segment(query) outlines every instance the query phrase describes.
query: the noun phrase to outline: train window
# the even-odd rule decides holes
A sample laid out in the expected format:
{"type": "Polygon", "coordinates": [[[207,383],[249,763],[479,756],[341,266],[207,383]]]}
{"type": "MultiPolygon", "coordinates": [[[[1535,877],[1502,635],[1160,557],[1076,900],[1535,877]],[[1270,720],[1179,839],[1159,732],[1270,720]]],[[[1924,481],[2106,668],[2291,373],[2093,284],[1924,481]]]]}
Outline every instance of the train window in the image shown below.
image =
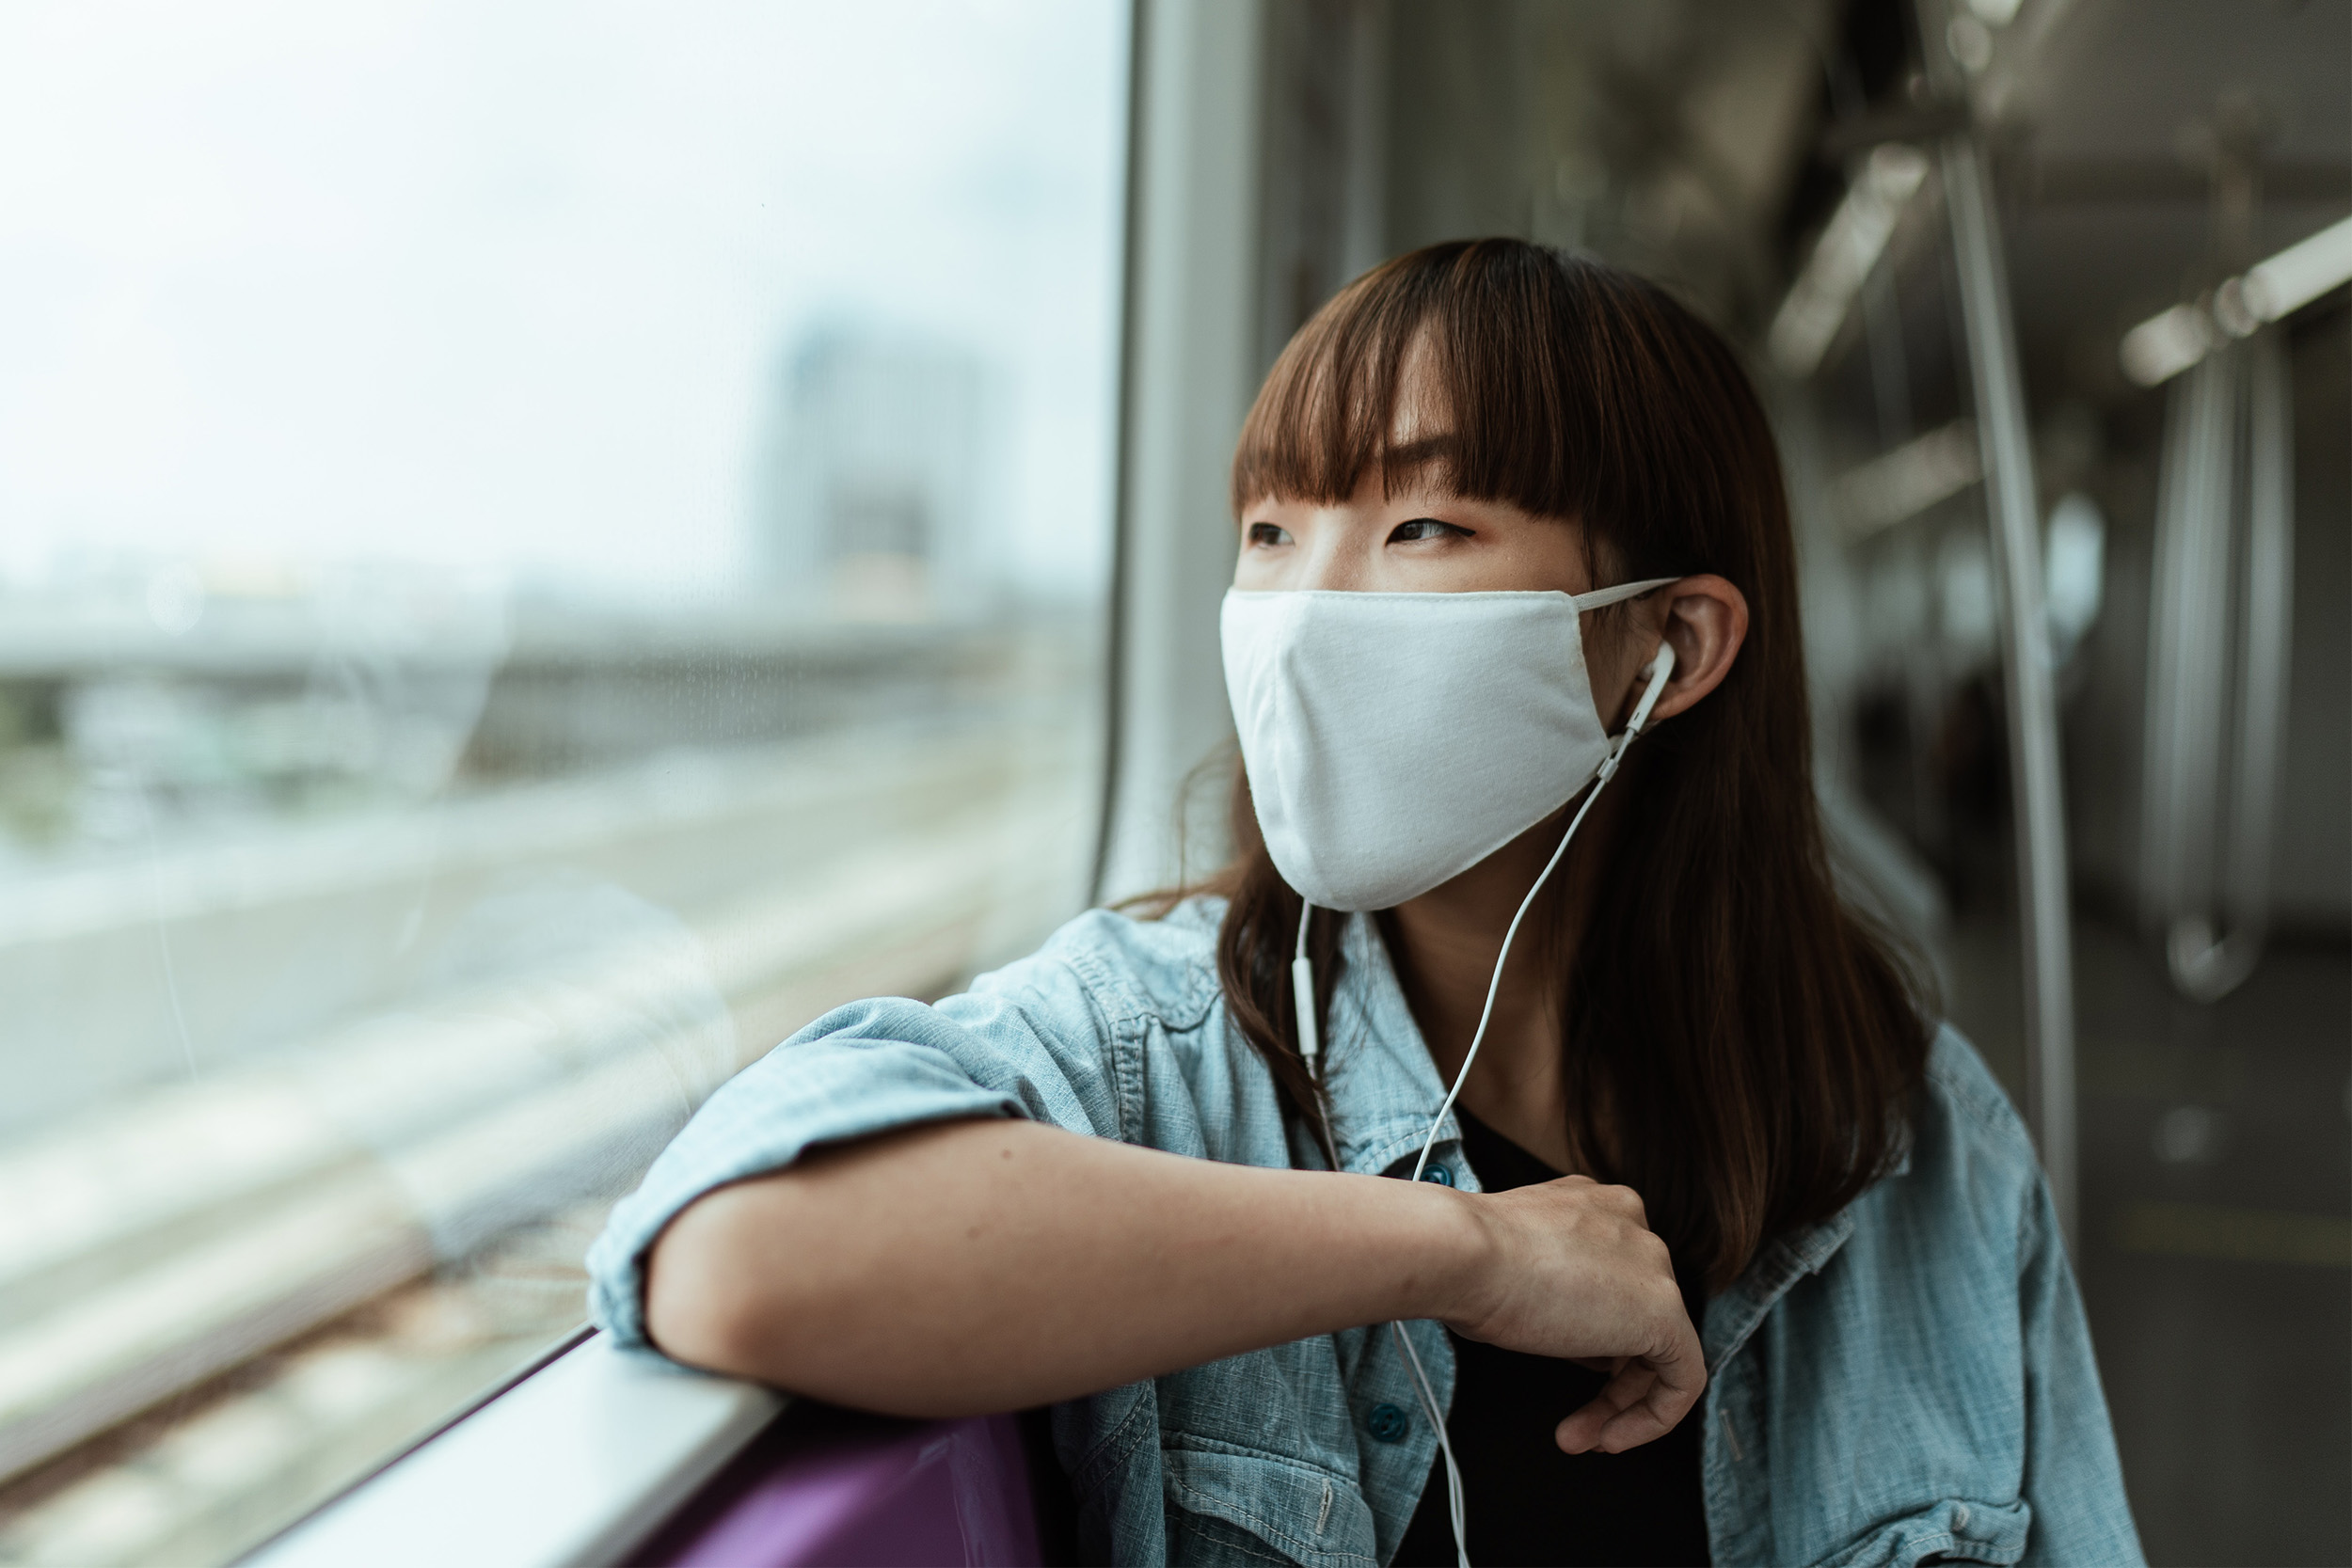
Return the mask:
{"type": "Polygon", "coordinates": [[[569,1336],[584,1316],[580,1256],[607,1208],[715,1084],[832,1004],[880,991],[929,995],[1029,944],[1085,900],[1101,782],[1126,51],[1122,8],[1081,0],[922,7],[753,3],[183,8],[120,3],[12,7],[0,21],[0,1559],[80,1563],[227,1560],[569,1336]]]}

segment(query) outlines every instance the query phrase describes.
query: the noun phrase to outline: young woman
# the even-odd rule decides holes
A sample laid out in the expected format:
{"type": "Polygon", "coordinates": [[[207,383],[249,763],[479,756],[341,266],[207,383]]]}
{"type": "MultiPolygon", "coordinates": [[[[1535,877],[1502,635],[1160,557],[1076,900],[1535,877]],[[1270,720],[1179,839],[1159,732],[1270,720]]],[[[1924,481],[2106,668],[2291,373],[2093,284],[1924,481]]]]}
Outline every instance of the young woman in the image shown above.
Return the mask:
{"type": "Polygon", "coordinates": [[[1276,366],[1244,430],[1232,477],[1241,546],[1223,632],[1242,750],[1231,867],[1142,918],[1091,911],[1026,959],[935,1006],[875,1000],[824,1017],[718,1093],[613,1216],[593,1259],[599,1318],[620,1342],[854,1406],[936,1416],[1048,1404],[1091,1561],[1225,1563],[1565,1562],[2122,1562],[2139,1558],[2076,1291],[2026,1133],[1970,1047],[1927,1021],[1888,949],[1832,893],[1815,813],[1790,531],[1771,434],[1730,351],[1660,291],[1599,265],[1508,240],[1419,251],[1359,279],[1301,331],[1276,366]]]}

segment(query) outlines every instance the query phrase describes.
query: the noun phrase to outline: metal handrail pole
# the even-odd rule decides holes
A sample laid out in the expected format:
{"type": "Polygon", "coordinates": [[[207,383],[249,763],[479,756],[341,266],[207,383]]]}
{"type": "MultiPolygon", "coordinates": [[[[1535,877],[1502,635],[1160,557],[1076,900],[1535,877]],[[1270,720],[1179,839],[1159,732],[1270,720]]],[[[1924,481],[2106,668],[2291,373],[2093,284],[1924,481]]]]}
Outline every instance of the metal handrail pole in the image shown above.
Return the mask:
{"type": "Polygon", "coordinates": [[[2182,380],[2168,396],[2162,442],[2147,638],[2147,696],[2143,737],[2139,886],[2143,921],[2152,930],[2167,930],[2179,905],[2183,876],[2175,851],[2182,832],[2183,811],[2178,799],[2186,784],[2177,757],[2185,673],[2178,651],[2191,610],[2183,600],[2195,578],[2185,520],[2202,502],[2198,493],[2203,384],[2194,378],[2182,380]]]}
{"type": "Polygon", "coordinates": [[[2265,328],[2250,340],[2209,354],[2176,382],[2168,417],[2149,643],[2151,675],[2143,790],[2142,884],[2150,923],[2161,935],[2173,985],[2192,1001],[2215,1002],[2247,979],[2259,962],[2267,927],[2273,827],[2292,630],[2292,402],[2277,328],[2265,328]]]}
{"type": "Polygon", "coordinates": [[[2152,625],[2152,635],[2162,640],[2155,651],[2172,673],[2165,688],[2172,706],[2164,719],[2167,816],[2158,819],[2157,851],[2169,923],[2189,915],[2204,923],[2204,945],[2210,946],[2218,856],[2214,826],[2220,804],[2220,742],[2228,712],[2232,513],[2240,363],[2233,353],[2213,356],[2185,377],[2179,392],[2187,404],[2178,502],[2163,519],[2174,563],[2167,614],[2152,625]]]}
{"type": "Polygon", "coordinates": [[[2039,1147],[2051,1195],[2070,1246],[2075,1232],[2077,1151],[2073,984],[2068,863],[2056,703],[2044,606],[2036,484],[2003,256],[1979,142],[1971,132],[1946,138],[1940,166],[1953,242],[1995,559],[2002,585],[2004,658],[2026,1002],[2026,1117],[2039,1147]]]}
{"type": "Polygon", "coordinates": [[[2248,562],[2244,609],[2244,669],[2229,864],[2221,884],[2225,911],[2247,938],[2246,969],[2258,958],[2270,916],[2270,881],[2279,777],[2283,766],[2293,629],[2293,469],[2292,393],[2283,329],[2273,325],[2247,343],[2249,407],[2248,562]]]}
{"type": "Polygon", "coordinates": [[[2247,980],[2260,961],[2267,929],[2275,797],[2284,738],[2284,705],[2292,634],[2292,438],[2285,357],[2275,328],[2265,328],[2249,341],[2212,356],[2190,372],[2190,386],[2227,375],[2228,395],[2207,436],[2217,480],[2198,522],[2209,587],[2197,641],[2172,651],[2193,661],[2202,709],[2175,719],[2175,772],[2194,767],[2204,788],[2178,825],[2178,862],[2200,873],[2173,886],[2166,929],[2168,964],[2177,989],[2198,1002],[2215,1002],[2247,980]],[[2241,568],[2235,527],[2242,498],[2247,526],[2241,568]]]}

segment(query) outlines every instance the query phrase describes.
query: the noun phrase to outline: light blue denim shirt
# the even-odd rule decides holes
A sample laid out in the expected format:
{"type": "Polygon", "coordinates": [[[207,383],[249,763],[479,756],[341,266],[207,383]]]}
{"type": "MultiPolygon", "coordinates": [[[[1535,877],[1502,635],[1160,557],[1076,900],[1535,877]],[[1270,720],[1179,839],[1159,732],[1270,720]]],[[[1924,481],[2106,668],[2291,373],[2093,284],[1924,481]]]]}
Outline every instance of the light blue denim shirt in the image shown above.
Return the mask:
{"type": "MultiPolygon", "coordinates": [[[[1706,1522],[1718,1564],[2123,1563],[2142,1560],[2076,1289],[2026,1132],[1971,1047],[1947,1027],[1935,1041],[1906,1163],[1828,1223],[1773,1241],[1706,1311],[1701,1333],[1711,1377],[1701,1409],[1706,1522]]],[[[737,1077],[710,1100],[614,1213],[590,1257],[596,1316],[622,1345],[644,1347],[643,1258],[669,1218],[715,1185],[788,1165],[810,1147],[950,1117],[1008,1116],[1200,1158],[1279,1167],[1324,1164],[1309,1140],[1286,1128],[1269,1073],[1227,1020],[1214,960],[1220,903],[1201,899],[1155,923],[1093,911],[1068,925],[1038,953],[933,1006],[885,999],[837,1008],[737,1077]]],[[[1054,1411],[1055,1440],[1080,1505],[1080,1541],[1090,1560],[1375,1568],[1394,1554],[1429,1475],[1437,1441],[1391,1337],[1372,1325],[1261,1350],[1064,1403],[1054,1411]]],[[[1443,1090],[1372,922],[1354,920],[1327,1029],[1327,1070],[1343,1168],[1389,1173],[1417,1151],[1443,1090]]],[[[1442,1402],[1452,1399],[1454,1357],[1438,1323],[1407,1325],[1442,1402]]],[[[1476,1188],[1449,1120],[1435,1156],[1463,1188],[1476,1188]]],[[[1470,1546],[1475,1560],[1478,1498],[1471,1493],[1470,1546]]]]}

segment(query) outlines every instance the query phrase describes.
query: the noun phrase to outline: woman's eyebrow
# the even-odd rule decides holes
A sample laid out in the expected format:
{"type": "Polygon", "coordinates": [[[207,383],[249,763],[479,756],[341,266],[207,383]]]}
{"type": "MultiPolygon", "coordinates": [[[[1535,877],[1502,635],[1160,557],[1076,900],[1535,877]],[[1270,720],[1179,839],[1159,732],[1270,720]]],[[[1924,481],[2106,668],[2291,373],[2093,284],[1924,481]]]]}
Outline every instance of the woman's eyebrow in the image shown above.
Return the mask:
{"type": "Polygon", "coordinates": [[[1406,483],[1418,485],[1434,499],[1452,497],[1454,476],[1457,473],[1461,444],[1453,434],[1439,434],[1392,445],[1384,451],[1380,464],[1384,488],[1391,494],[1406,483]]]}
{"type": "Polygon", "coordinates": [[[1389,446],[1383,454],[1383,465],[1391,474],[1430,467],[1451,467],[1459,451],[1458,438],[1450,434],[1441,434],[1389,446]]]}

